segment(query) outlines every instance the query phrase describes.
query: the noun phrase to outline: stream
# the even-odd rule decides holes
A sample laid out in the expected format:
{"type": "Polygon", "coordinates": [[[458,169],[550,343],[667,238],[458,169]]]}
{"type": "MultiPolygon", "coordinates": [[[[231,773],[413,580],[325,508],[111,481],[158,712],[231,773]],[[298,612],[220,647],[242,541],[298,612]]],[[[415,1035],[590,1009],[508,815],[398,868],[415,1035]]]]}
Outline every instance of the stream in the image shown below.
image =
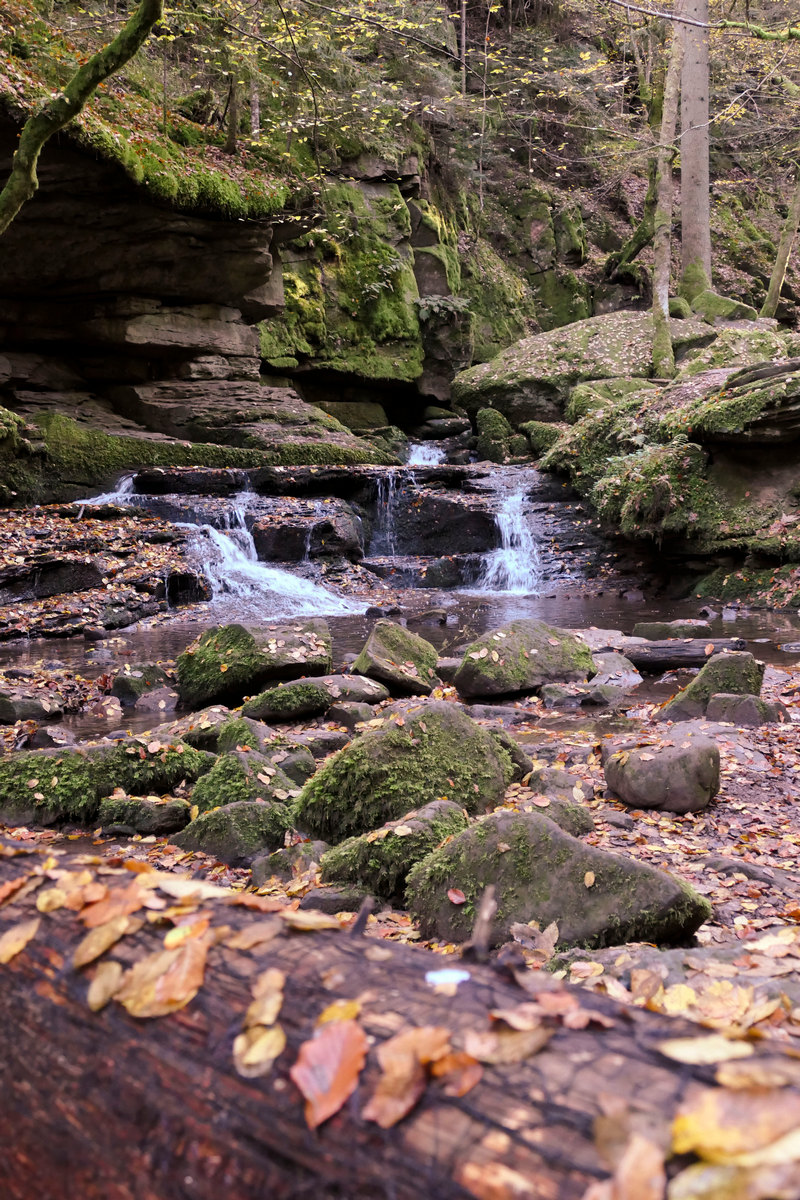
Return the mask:
{"type": "MultiPolygon", "coordinates": [[[[602,564],[618,557],[605,546],[591,548],[579,522],[574,543],[565,547],[564,529],[552,537],[553,501],[540,498],[544,479],[530,467],[497,467],[468,482],[472,491],[482,496],[494,521],[494,546],[465,557],[464,581],[453,589],[403,585],[413,563],[430,561],[405,552],[401,518],[426,495],[414,470],[437,465],[438,446],[414,446],[408,465],[383,471],[375,483],[375,502],[364,560],[391,571],[390,603],[379,607],[430,641],[442,655],[453,655],[478,634],[520,618],[533,617],[563,628],[620,630],[628,635],[637,621],[697,617],[700,606],[698,599],[675,601],[647,598],[609,573],[608,586],[598,586],[602,564]]],[[[170,511],[174,525],[190,531],[186,555],[189,564],[205,578],[213,595],[208,603],[192,605],[89,644],[80,638],[0,644],[0,669],[51,663],[86,676],[97,676],[128,663],[173,660],[201,630],[212,624],[238,621],[255,628],[310,614],[325,617],[332,631],[334,664],[346,664],[358,654],[378,614],[373,598],[341,593],[315,580],[308,534],[304,558],[290,568],[260,561],[251,528],[268,501],[251,490],[240,490],[211,506],[198,497],[158,496],[139,494],[132,475],[121,479],[113,491],[83,500],[83,505],[128,505],[170,511]]],[[[796,652],[780,648],[800,642],[800,621],[793,613],[722,609],[712,623],[712,637],[744,637],[758,656],[775,665],[790,665],[796,652]]],[[[109,731],[105,718],[83,714],[64,720],[82,738],[109,731]]],[[[636,692],[636,701],[663,698],[677,688],[673,677],[663,684],[649,680],[636,692]]],[[[125,714],[126,727],[137,729],[152,725],[152,714],[125,714]]],[[[601,718],[582,716],[566,718],[567,724],[601,718]]]]}

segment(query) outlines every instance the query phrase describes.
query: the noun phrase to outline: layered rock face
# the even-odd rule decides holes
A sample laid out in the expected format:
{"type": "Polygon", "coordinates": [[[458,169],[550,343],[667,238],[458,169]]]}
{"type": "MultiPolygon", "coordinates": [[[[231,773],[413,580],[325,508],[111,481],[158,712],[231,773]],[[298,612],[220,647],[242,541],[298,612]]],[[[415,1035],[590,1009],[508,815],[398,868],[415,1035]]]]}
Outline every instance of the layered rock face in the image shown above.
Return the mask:
{"type": "MultiPolygon", "coordinates": [[[[273,241],[298,231],[298,219],[238,221],[174,211],[148,199],[145,188],[135,188],[119,166],[94,160],[65,141],[51,143],[41,161],[39,190],[5,234],[0,284],[0,403],[35,421],[44,412],[59,411],[88,426],[110,433],[196,441],[275,451],[290,443],[323,442],[363,451],[364,443],[304,401],[287,380],[273,380],[270,388],[261,387],[258,322],[275,316],[284,306],[281,269],[274,270],[273,241]]],[[[0,124],[0,178],[14,150],[16,129],[0,124]]]]}

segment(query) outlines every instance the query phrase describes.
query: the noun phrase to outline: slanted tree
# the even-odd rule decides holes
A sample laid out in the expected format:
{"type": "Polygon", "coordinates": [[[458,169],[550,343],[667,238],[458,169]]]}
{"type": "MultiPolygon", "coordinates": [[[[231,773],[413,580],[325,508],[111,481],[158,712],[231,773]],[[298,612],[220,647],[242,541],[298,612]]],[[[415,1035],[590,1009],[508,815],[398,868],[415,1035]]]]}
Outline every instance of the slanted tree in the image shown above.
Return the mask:
{"type": "Polygon", "coordinates": [[[789,259],[800,222],[800,165],[798,165],[794,193],[783,228],[764,304],[760,312],[761,317],[775,317],[785,277],[789,259]]]}
{"type": "Polygon", "coordinates": [[[37,165],[41,151],[48,140],[72,121],[83,109],[100,84],[123,66],[135,55],[163,15],[163,0],[140,0],[138,7],[113,40],[89,59],[72,77],[62,90],[36,108],[23,126],[9,177],[0,193],[0,236],[7,229],[25,203],[32,198],[38,188],[37,165]]]}

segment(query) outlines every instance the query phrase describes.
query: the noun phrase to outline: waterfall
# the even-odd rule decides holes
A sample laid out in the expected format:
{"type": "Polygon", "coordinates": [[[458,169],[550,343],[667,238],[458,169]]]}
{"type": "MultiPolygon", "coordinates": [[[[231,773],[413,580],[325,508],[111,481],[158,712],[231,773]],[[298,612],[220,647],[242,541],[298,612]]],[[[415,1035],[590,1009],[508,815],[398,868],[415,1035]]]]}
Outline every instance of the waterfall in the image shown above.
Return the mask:
{"type": "Polygon", "coordinates": [[[316,615],[343,615],[363,613],[365,605],[339,596],[325,588],[288,571],[259,562],[254,541],[245,519],[248,492],[240,492],[232,498],[232,506],[225,516],[225,529],[218,529],[208,524],[183,526],[196,531],[195,548],[204,575],[212,589],[212,603],[233,599],[248,609],[251,615],[267,620],[286,617],[316,615]]]}
{"type": "Polygon", "coordinates": [[[441,464],[445,460],[446,456],[444,449],[437,444],[429,443],[412,443],[409,447],[409,456],[407,462],[408,466],[433,466],[441,464]]]}
{"type": "Polygon", "coordinates": [[[377,480],[377,490],[375,516],[369,548],[370,557],[396,556],[396,540],[395,519],[398,494],[403,484],[409,482],[413,477],[408,472],[389,470],[377,480]]]}
{"type": "MultiPolygon", "coordinates": [[[[500,547],[487,553],[476,586],[481,592],[521,594],[537,594],[541,583],[542,572],[538,546],[524,507],[528,489],[512,478],[510,482],[517,485],[506,491],[495,514],[495,520],[501,540],[500,547]]],[[[502,477],[497,479],[497,483],[502,485],[505,481],[502,477]]]]}
{"type": "Polygon", "coordinates": [[[115,486],[113,490],[105,493],[75,501],[74,503],[88,505],[125,504],[131,501],[136,494],[134,490],[134,475],[122,476],[115,486]]]}

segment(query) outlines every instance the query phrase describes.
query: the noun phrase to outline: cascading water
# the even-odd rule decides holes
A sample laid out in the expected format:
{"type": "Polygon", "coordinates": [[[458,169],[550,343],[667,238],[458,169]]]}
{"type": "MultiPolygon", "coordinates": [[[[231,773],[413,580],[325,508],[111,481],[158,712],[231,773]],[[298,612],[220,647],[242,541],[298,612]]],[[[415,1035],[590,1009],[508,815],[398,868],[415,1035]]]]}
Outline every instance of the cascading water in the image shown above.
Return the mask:
{"type": "Polygon", "coordinates": [[[501,541],[500,547],[487,553],[476,586],[479,591],[525,595],[538,594],[542,573],[539,551],[533,530],[525,511],[525,502],[528,490],[524,480],[518,480],[513,476],[509,479],[497,472],[493,481],[501,499],[494,515],[501,541]]]}
{"type": "MultiPolygon", "coordinates": [[[[176,522],[178,526],[192,531],[195,535],[189,551],[195,553],[198,568],[211,586],[213,604],[229,604],[234,601],[240,614],[265,620],[296,616],[361,614],[366,605],[341,597],[317,584],[279,568],[268,566],[258,561],[255,543],[246,523],[246,513],[251,493],[244,491],[232,496],[231,507],[222,514],[220,530],[208,523],[176,522]]],[[[121,478],[114,490],[79,502],[83,504],[123,504],[148,500],[134,492],[134,476],[121,478]]]]}
{"type": "Polygon", "coordinates": [[[429,443],[410,443],[407,465],[412,466],[433,466],[441,464],[446,459],[446,454],[443,448],[437,444],[428,442],[429,443]]]}
{"type": "Polygon", "coordinates": [[[232,507],[225,513],[225,529],[218,529],[208,524],[187,527],[196,529],[195,548],[201,558],[202,572],[212,588],[212,603],[235,600],[237,605],[262,619],[314,615],[344,615],[364,612],[365,605],[344,598],[310,581],[279,568],[268,566],[258,560],[254,539],[246,524],[247,492],[240,492],[232,498],[232,507]]]}
{"type": "Polygon", "coordinates": [[[409,473],[389,469],[386,474],[378,479],[377,486],[375,517],[369,548],[369,556],[374,557],[392,557],[397,555],[395,521],[398,493],[403,484],[409,482],[409,473]]]}

